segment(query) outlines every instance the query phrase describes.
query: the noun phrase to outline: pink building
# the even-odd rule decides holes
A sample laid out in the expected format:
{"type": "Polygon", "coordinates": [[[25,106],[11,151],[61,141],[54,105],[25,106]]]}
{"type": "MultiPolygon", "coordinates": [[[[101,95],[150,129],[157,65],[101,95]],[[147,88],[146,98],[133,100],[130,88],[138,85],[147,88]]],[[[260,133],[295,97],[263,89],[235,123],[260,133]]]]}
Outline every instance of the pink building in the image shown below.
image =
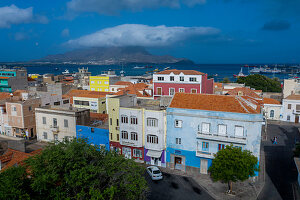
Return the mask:
{"type": "Polygon", "coordinates": [[[153,80],[154,98],[161,96],[173,96],[176,92],[189,93],[202,93],[213,94],[213,79],[207,79],[207,74],[193,70],[179,70],[173,69],[175,70],[167,70],[157,73],[153,75],[153,80]]]}

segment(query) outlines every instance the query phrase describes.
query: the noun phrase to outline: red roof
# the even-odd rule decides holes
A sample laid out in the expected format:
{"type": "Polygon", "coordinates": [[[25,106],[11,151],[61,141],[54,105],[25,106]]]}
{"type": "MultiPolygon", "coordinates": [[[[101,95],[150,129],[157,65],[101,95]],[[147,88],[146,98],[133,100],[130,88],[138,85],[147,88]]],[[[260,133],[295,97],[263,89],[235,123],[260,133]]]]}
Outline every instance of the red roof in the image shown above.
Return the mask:
{"type": "Polygon", "coordinates": [[[23,161],[32,156],[40,153],[41,151],[41,149],[34,151],[30,153],[27,153],[12,149],[9,148],[1,157],[0,155],[0,159],[2,166],[1,172],[12,166],[17,165],[23,165],[23,161]]]}
{"type": "Polygon", "coordinates": [[[215,95],[207,94],[196,94],[180,93],[176,93],[174,96],[170,105],[171,108],[193,109],[202,110],[218,111],[225,112],[246,113],[250,113],[255,114],[260,113],[260,108],[258,105],[257,109],[254,109],[241,98],[236,96],[215,95]]]}
{"type": "Polygon", "coordinates": [[[106,95],[111,94],[113,93],[111,92],[103,92],[97,91],[81,90],[70,90],[68,93],[63,96],[64,98],[69,97],[69,98],[78,97],[95,98],[99,98],[106,97],[106,95]]]}
{"type": "Polygon", "coordinates": [[[146,93],[145,89],[148,89],[148,85],[144,83],[136,83],[138,84],[134,84],[129,86],[125,88],[120,88],[118,92],[114,94],[117,95],[123,95],[127,93],[128,94],[134,94],[138,96],[136,97],[151,97],[151,96],[147,91],[146,93]]]}
{"type": "Polygon", "coordinates": [[[4,92],[0,92],[0,100],[4,100],[10,98],[10,93],[4,92]]]}
{"type": "Polygon", "coordinates": [[[185,75],[204,75],[204,73],[194,70],[180,70],[172,69],[170,70],[166,70],[159,72],[155,73],[158,74],[168,74],[172,73],[178,75],[181,73],[183,73],[185,75]]]}
{"type": "Polygon", "coordinates": [[[274,99],[270,98],[264,98],[263,101],[264,104],[280,104],[280,102],[274,99]]]}
{"type": "Polygon", "coordinates": [[[107,121],[108,117],[108,114],[96,113],[94,113],[90,112],[90,120],[94,120],[107,121]]]}
{"type": "Polygon", "coordinates": [[[133,83],[125,81],[119,81],[114,84],[112,85],[133,85],[133,83]]]}
{"type": "Polygon", "coordinates": [[[230,89],[226,89],[227,93],[227,94],[232,95],[245,96],[249,96],[253,98],[262,99],[262,97],[261,97],[255,92],[256,91],[249,88],[244,87],[240,87],[238,88],[230,89]]]}

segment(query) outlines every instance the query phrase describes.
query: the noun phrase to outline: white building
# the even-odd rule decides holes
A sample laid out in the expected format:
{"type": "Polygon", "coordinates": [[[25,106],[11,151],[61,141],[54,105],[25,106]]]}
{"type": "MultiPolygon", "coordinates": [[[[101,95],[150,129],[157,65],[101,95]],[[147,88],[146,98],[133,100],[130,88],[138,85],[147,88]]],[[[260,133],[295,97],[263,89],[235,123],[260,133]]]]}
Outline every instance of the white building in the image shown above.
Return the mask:
{"type": "Polygon", "coordinates": [[[285,98],[289,96],[290,95],[294,94],[299,95],[300,93],[300,79],[286,79],[284,80],[283,91],[283,98],[285,98]]]}
{"type": "Polygon", "coordinates": [[[264,98],[263,101],[263,112],[266,119],[275,120],[280,120],[281,114],[282,104],[281,106],[280,102],[274,99],[268,98],[264,98]]]}
{"type": "Polygon", "coordinates": [[[299,123],[300,107],[300,95],[293,95],[295,94],[287,96],[284,100],[283,98],[282,107],[282,119],[280,120],[285,121],[299,123]]]}
{"type": "Polygon", "coordinates": [[[69,108],[50,106],[44,107],[35,109],[36,122],[37,140],[40,141],[44,141],[48,142],[53,141],[61,141],[64,139],[68,139],[76,136],[76,125],[89,125],[90,119],[90,112],[88,109],[74,108],[71,107],[69,108]]]}

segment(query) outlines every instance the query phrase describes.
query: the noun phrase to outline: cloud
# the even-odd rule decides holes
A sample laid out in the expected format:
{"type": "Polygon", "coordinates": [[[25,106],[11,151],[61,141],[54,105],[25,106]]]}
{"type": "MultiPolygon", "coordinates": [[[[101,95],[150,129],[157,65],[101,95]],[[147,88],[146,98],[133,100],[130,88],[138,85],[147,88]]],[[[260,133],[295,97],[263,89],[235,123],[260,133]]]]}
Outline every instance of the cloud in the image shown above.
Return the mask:
{"type": "Polygon", "coordinates": [[[280,31],[289,29],[291,25],[288,21],[282,20],[274,20],[267,22],[263,25],[262,30],[275,31],[280,31]]]}
{"type": "Polygon", "coordinates": [[[218,29],[210,27],[183,27],[179,26],[173,27],[166,27],[165,25],[157,26],[150,26],[138,24],[125,24],[117,26],[103,29],[92,34],[86,35],[74,40],[70,40],[64,44],[71,47],[89,47],[112,46],[143,46],[147,47],[164,46],[171,45],[177,42],[185,40],[192,37],[204,37],[202,38],[219,35],[220,31],[218,29]]]}
{"type": "Polygon", "coordinates": [[[14,39],[18,41],[20,40],[24,40],[27,39],[27,35],[25,33],[21,32],[18,32],[14,34],[14,39]]]}
{"type": "Polygon", "coordinates": [[[70,29],[66,28],[61,32],[62,37],[69,37],[69,30],[70,29]]]}
{"type": "Polygon", "coordinates": [[[182,5],[193,6],[206,3],[206,0],[72,0],[67,3],[67,7],[69,11],[82,12],[96,12],[100,14],[111,15],[117,14],[122,10],[138,11],[146,8],[155,9],[161,7],[178,8],[182,5]]]}
{"type": "Polygon", "coordinates": [[[26,9],[19,8],[16,6],[12,4],[11,6],[0,7],[0,28],[9,28],[14,24],[19,24],[35,22],[38,23],[48,23],[48,19],[44,16],[40,16],[38,15],[34,16],[33,13],[33,7],[25,8],[26,9]]]}

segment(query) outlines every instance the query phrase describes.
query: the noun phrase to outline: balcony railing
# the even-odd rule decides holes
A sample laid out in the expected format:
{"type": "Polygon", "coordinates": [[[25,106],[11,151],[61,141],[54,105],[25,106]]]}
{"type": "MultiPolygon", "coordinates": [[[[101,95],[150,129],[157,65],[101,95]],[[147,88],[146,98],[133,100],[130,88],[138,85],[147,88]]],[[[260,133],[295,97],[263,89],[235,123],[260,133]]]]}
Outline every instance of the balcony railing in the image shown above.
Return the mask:
{"type": "Polygon", "coordinates": [[[219,141],[231,143],[245,144],[247,143],[246,138],[247,137],[242,137],[230,136],[226,134],[226,135],[215,133],[204,133],[199,131],[197,134],[197,138],[209,140],[215,141],[219,141]]]}
{"type": "Polygon", "coordinates": [[[54,133],[58,133],[59,131],[59,127],[58,126],[50,125],[50,130],[54,133]]]}
{"type": "Polygon", "coordinates": [[[197,150],[196,152],[196,156],[205,158],[214,159],[214,157],[213,153],[203,151],[197,150]]]}

